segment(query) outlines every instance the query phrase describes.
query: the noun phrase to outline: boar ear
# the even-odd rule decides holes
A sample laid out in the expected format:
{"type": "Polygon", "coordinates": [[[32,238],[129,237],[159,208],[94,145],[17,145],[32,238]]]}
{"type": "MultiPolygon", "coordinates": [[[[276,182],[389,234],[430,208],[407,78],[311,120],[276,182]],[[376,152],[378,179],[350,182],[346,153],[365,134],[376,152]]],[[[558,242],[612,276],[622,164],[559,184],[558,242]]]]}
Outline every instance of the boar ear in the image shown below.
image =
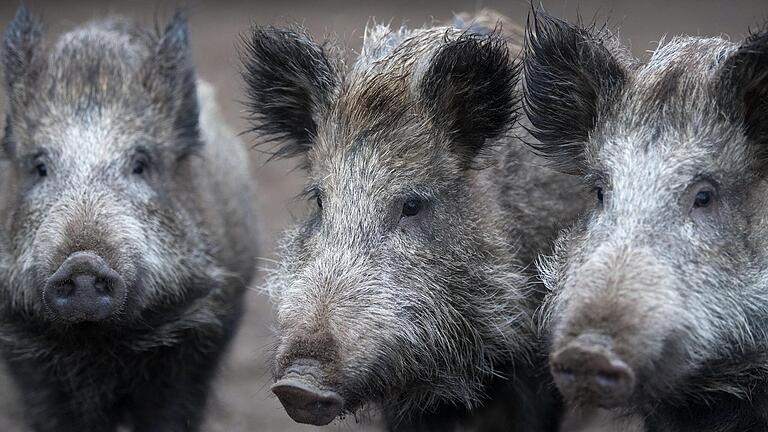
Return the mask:
{"type": "Polygon", "coordinates": [[[600,116],[622,89],[627,79],[625,68],[603,42],[603,36],[591,29],[571,25],[565,22],[535,11],[527,24],[524,58],[524,108],[531,124],[531,134],[540,142],[531,144],[538,152],[552,161],[554,168],[569,173],[581,173],[584,166],[585,145],[600,116]]]}
{"type": "Polygon", "coordinates": [[[746,135],[756,142],[768,144],[768,25],[760,31],[754,33],[744,41],[740,47],[726,60],[721,68],[717,92],[725,101],[729,110],[742,122],[746,135]]]}
{"type": "Polygon", "coordinates": [[[339,82],[339,76],[335,64],[330,60],[324,47],[313,42],[305,31],[270,27],[256,27],[243,40],[241,55],[243,66],[242,75],[246,85],[247,106],[252,124],[251,132],[259,133],[267,141],[283,141],[275,151],[273,158],[288,158],[304,154],[310,147],[317,132],[317,117],[328,104],[339,82]]]}
{"type": "Polygon", "coordinates": [[[199,146],[198,129],[199,111],[197,97],[195,76],[191,56],[191,51],[188,26],[186,16],[178,10],[159,34],[154,47],[154,51],[145,65],[144,85],[156,106],[173,121],[182,154],[187,154],[199,146]]]}
{"type": "Polygon", "coordinates": [[[2,140],[2,152],[0,159],[5,159],[14,153],[15,149],[12,143],[12,122],[10,118],[15,104],[22,104],[26,96],[26,84],[34,72],[33,64],[36,60],[41,43],[42,35],[42,23],[30,13],[23,2],[19,7],[14,18],[6,30],[2,51],[3,65],[3,74],[7,96],[10,102],[9,110],[6,114],[6,125],[2,140]]]}
{"type": "Polygon", "coordinates": [[[505,39],[494,31],[483,35],[467,32],[455,40],[447,42],[435,53],[420,83],[421,96],[437,125],[450,133],[457,150],[468,164],[486,147],[487,142],[505,134],[515,123],[519,98],[515,89],[519,76],[519,69],[511,57],[505,39]]]}
{"type": "Polygon", "coordinates": [[[5,33],[5,38],[3,48],[3,72],[7,90],[13,98],[19,87],[23,87],[23,83],[30,72],[34,57],[40,45],[42,32],[42,26],[39,20],[32,16],[23,3],[19,7],[13,20],[9,25],[5,33]]]}

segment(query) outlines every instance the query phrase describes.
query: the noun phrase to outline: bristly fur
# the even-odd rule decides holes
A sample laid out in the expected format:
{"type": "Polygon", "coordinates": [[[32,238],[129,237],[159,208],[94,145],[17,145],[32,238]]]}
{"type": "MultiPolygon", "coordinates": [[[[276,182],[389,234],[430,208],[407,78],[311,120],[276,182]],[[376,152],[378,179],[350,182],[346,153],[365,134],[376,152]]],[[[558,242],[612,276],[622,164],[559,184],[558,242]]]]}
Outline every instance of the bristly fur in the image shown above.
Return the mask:
{"type": "Polygon", "coordinates": [[[739,47],[736,53],[728,58],[722,68],[721,77],[718,83],[720,93],[729,97],[724,102],[736,103],[737,107],[729,106],[724,107],[727,112],[738,113],[742,119],[744,127],[748,135],[757,142],[768,144],[768,24],[751,34],[739,47]]]}
{"type": "MultiPolygon", "coordinates": [[[[359,91],[357,108],[366,107],[365,115],[377,115],[378,119],[368,118],[373,123],[369,129],[409,121],[408,113],[417,103],[432,113],[433,120],[446,134],[453,135],[457,153],[463,155],[468,163],[514,125],[519,101],[514,89],[520,68],[513,62],[504,38],[492,29],[482,35],[469,32],[446,34],[446,43],[437,50],[419,82],[420,94],[412,95],[405,81],[391,82],[370,75],[365,71],[352,72],[348,75],[370,78],[365,88],[342,87],[342,72],[339,60],[322,45],[314,44],[304,30],[255,27],[249,37],[244,38],[241,53],[248,105],[254,131],[260,138],[280,142],[273,156],[277,158],[298,156],[308,152],[317,132],[317,120],[336,98],[345,97],[344,91],[359,91]],[[407,104],[402,103],[403,98],[412,99],[407,104]]],[[[415,43],[406,29],[395,32],[380,26],[382,35],[374,35],[375,31],[367,30],[368,42],[383,41],[376,49],[361,56],[367,62],[386,55],[401,43],[409,46],[415,43]]],[[[347,116],[361,116],[362,112],[346,111],[347,116]]],[[[411,67],[406,59],[401,66],[411,67]]],[[[367,43],[368,50],[376,44],[367,43]]]]}
{"type": "Polygon", "coordinates": [[[347,414],[371,405],[381,408],[390,430],[442,431],[459,427],[492,431],[501,424],[514,424],[522,431],[555,430],[558,421],[557,400],[548,388],[541,391],[529,359],[540,363],[529,322],[538,296],[529,277],[532,259],[577,212],[580,187],[565,176],[550,170],[508,131],[516,119],[519,98],[515,88],[519,70],[509,52],[508,40],[493,28],[474,33],[462,27],[394,28],[379,25],[366,29],[360,56],[325,87],[303,85],[307,79],[287,81],[274,73],[287,65],[301,64],[306,71],[327,70],[327,60],[301,30],[284,37],[301,45],[301,49],[282,50],[282,56],[263,56],[268,41],[291,30],[254,30],[257,61],[244,57],[252,109],[259,112],[265,89],[280,87],[294,118],[313,119],[313,134],[294,135],[294,125],[281,118],[266,131],[258,123],[256,130],[290,139],[283,154],[303,156],[313,210],[282,241],[280,265],[268,281],[276,312],[278,345],[274,361],[275,380],[286,378],[294,365],[309,360],[320,364],[317,382],[342,396],[347,414]],[[405,201],[420,202],[416,216],[403,213],[405,201]]]}
{"type": "Polygon", "coordinates": [[[180,158],[199,152],[202,144],[199,137],[199,111],[195,81],[196,77],[194,66],[192,60],[190,39],[186,16],[181,11],[177,11],[161,33],[152,38],[155,48],[146,64],[148,69],[145,79],[145,85],[149,92],[154,95],[156,104],[169,107],[172,111],[173,120],[179,144],[178,152],[180,158]]]}
{"type": "MultiPolygon", "coordinates": [[[[42,73],[55,74],[61,86],[50,91],[60,104],[68,104],[73,114],[82,115],[96,108],[104,109],[118,98],[119,93],[124,91],[136,81],[140,81],[144,91],[152,95],[150,102],[160,116],[172,123],[178,139],[174,140],[176,155],[179,159],[198,152],[201,148],[198,123],[199,113],[195,83],[196,77],[192,62],[186,18],[182,12],[176,12],[164,29],[152,33],[127,20],[113,19],[86,24],[84,28],[91,30],[71,34],[72,44],[56,44],[48,54],[41,49],[42,24],[22,5],[8,28],[4,45],[5,78],[10,100],[7,113],[5,149],[6,153],[13,153],[13,141],[16,107],[25,107],[30,101],[34,89],[29,86],[44,78],[37,76],[42,73]],[[57,56],[61,66],[56,69],[48,68],[46,56],[57,56]],[[125,80],[121,86],[99,86],[105,80],[116,81],[125,80]],[[123,43],[115,43],[109,36],[124,39],[123,43]],[[83,83],[77,80],[83,75],[89,75],[83,83]],[[124,62],[115,62],[113,57],[123,58],[124,62]],[[96,33],[103,33],[100,41],[96,33]]],[[[140,103],[138,95],[126,94],[125,104],[140,103]]]]}
{"type": "Polygon", "coordinates": [[[531,125],[531,133],[539,142],[530,143],[535,150],[552,161],[553,167],[568,173],[579,173],[584,165],[584,145],[603,112],[620,90],[627,78],[625,69],[605,46],[603,40],[611,36],[588,28],[580,28],[538,11],[534,10],[529,17],[526,29],[524,63],[524,108],[531,125]]]}
{"type": "Polygon", "coordinates": [[[422,96],[432,112],[435,122],[442,123],[444,128],[450,133],[457,144],[457,151],[463,154],[467,161],[473,161],[488,141],[497,140],[516,123],[519,98],[515,88],[518,82],[519,68],[513,61],[505,39],[496,33],[481,35],[468,32],[454,40],[449,41],[437,50],[420,84],[422,96]]]}
{"type": "Polygon", "coordinates": [[[34,55],[41,41],[42,26],[39,20],[32,16],[30,12],[26,7],[22,6],[17,11],[16,15],[6,31],[3,47],[3,72],[7,90],[12,96],[14,92],[14,87],[18,80],[28,72],[34,60],[34,55]]]}
{"type": "Polygon", "coordinates": [[[283,29],[272,27],[255,27],[249,35],[242,38],[241,57],[243,65],[242,75],[246,84],[247,106],[253,126],[251,131],[271,141],[280,141],[273,158],[288,158],[300,155],[307,151],[317,131],[316,117],[328,103],[339,82],[338,60],[331,58],[325,47],[313,43],[305,31],[298,29],[283,29]]]}
{"type": "MultiPolygon", "coordinates": [[[[14,102],[23,104],[25,88],[19,83],[25,76],[32,72],[32,64],[35,60],[35,54],[41,42],[42,34],[42,25],[40,21],[32,16],[28,8],[22,5],[18,9],[14,18],[6,30],[4,40],[2,52],[3,76],[7,96],[11,102],[5,108],[10,110],[14,102]]],[[[2,143],[3,151],[7,154],[12,151],[9,137],[11,125],[8,120],[9,112],[6,119],[5,131],[2,143]]]]}
{"type": "Polygon", "coordinates": [[[505,16],[492,9],[485,8],[476,13],[461,13],[454,15],[451,25],[454,27],[464,29],[468,32],[477,34],[486,35],[493,33],[500,33],[502,37],[506,40],[511,55],[514,60],[518,59],[521,52],[524,38],[524,27],[505,16]]]}

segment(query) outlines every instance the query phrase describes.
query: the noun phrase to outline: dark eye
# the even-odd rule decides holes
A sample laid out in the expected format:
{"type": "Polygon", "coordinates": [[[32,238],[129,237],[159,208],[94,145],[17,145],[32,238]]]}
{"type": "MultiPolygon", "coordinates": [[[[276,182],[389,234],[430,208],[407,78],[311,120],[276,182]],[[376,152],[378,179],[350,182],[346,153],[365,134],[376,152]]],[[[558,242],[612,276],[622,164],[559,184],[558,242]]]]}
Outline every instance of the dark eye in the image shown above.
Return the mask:
{"type": "Polygon", "coordinates": [[[683,210],[694,216],[699,217],[707,216],[708,217],[719,214],[719,196],[717,192],[717,188],[715,183],[705,180],[701,180],[688,188],[682,202],[683,210]]]}
{"type": "Polygon", "coordinates": [[[322,209],[323,207],[323,202],[321,197],[319,196],[317,196],[316,199],[316,201],[318,208],[322,209]]]}
{"type": "Polygon", "coordinates": [[[602,203],[604,198],[603,193],[603,189],[600,187],[596,187],[595,190],[596,196],[599,202],[602,203]]]}
{"type": "Polygon", "coordinates": [[[43,163],[39,163],[35,165],[35,172],[36,172],[38,176],[42,178],[47,177],[48,173],[47,166],[43,163]]]}
{"type": "Polygon", "coordinates": [[[693,203],[694,208],[706,208],[712,203],[713,199],[713,192],[709,190],[700,190],[696,195],[694,201],[694,205],[693,203]]]}
{"type": "Polygon", "coordinates": [[[138,159],[134,161],[132,169],[132,174],[136,175],[140,175],[144,174],[147,168],[147,162],[143,159],[138,159]]]}
{"type": "Polygon", "coordinates": [[[420,211],[422,207],[422,203],[420,199],[416,198],[410,198],[405,201],[403,205],[402,214],[403,217],[411,217],[417,215],[420,211]]]}

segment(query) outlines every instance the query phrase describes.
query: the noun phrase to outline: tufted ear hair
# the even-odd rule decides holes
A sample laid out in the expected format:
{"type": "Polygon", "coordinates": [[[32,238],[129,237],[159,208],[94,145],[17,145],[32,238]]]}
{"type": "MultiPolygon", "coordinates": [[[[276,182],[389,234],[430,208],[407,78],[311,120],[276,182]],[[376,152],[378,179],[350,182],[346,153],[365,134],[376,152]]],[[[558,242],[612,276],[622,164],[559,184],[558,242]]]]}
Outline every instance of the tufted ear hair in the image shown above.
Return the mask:
{"type": "Polygon", "coordinates": [[[14,18],[6,29],[3,47],[3,71],[6,88],[11,98],[23,97],[24,82],[32,71],[33,62],[41,44],[42,34],[42,23],[30,13],[23,3],[18,9],[14,18]]]}
{"type": "Polygon", "coordinates": [[[519,77],[519,68],[510,55],[507,42],[501,35],[494,31],[486,34],[467,32],[440,47],[432,58],[419,86],[422,101],[430,112],[436,124],[450,135],[455,150],[468,168],[477,155],[490,146],[492,141],[504,135],[515,124],[520,97],[515,88],[519,77]]]}
{"type": "Polygon", "coordinates": [[[281,141],[273,156],[277,158],[288,158],[305,154],[311,146],[317,131],[317,120],[319,113],[330,104],[330,100],[340,83],[339,73],[335,64],[330,58],[324,47],[314,42],[305,30],[270,27],[255,27],[244,37],[241,49],[242,75],[246,85],[247,105],[252,126],[251,132],[256,132],[269,141],[281,141]]]}
{"type": "Polygon", "coordinates": [[[716,91],[722,102],[726,103],[726,108],[742,125],[747,136],[756,143],[768,144],[768,24],[759,31],[752,33],[740,46],[737,50],[726,59],[720,70],[716,91]]]}
{"type": "Polygon", "coordinates": [[[592,29],[575,26],[540,12],[534,12],[527,22],[524,58],[524,108],[531,124],[531,134],[540,142],[531,144],[539,153],[551,160],[553,167],[567,173],[580,173],[584,169],[585,145],[599,118],[621,92],[627,80],[627,70],[602,41],[604,36],[592,29]]]}
{"type": "Polygon", "coordinates": [[[187,19],[183,12],[177,11],[155,38],[152,53],[144,65],[144,86],[156,106],[172,120],[176,131],[182,156],[196,150],[200,145],[198,125],[199,115],[195,73],[192,60],[190,39],[187,19]]]}
{"type": "Polygon", "coordinates": [[[34,65],[41,49],[42,33],[42,23],[30,13],[26,6],[22,3],[17,10],[15,17],[7,27],[2,49],[3,69],[3,77],[8,100],[6,118],[6,125],[2,140],[2,153],[0,159],[10,157],[14,152],[11,135],[13,134],[11,117],[16,105],[23,105],[27,95],[27,87],[36,72],[34,65]]]}

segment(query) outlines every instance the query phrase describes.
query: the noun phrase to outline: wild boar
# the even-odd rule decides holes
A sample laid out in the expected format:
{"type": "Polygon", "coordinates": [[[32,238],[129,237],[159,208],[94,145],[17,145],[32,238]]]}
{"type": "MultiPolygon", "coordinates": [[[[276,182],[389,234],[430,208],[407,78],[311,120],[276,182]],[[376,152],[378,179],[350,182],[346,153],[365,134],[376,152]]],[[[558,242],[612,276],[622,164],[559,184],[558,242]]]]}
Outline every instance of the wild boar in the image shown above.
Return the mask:
{"type": "Polygon", "coordinates": [[[307,174],[306,194],[313,208],[306,219],[288,232],[283,243],[282,260],[268,283],[276,305],[278,346],[274,358],[275,392],[290,416],[298,422],[322,425],[372,404],[381,407],[390,430],[447,430],[458,425],[478,430],[556,431],[559,416],[558,405],[534,361],[536,340],[531,324],[538,297],[531,278],[534,258],[574,216],[580,183],[548,169],[511,133],[519,106],[518,69],[508,41],[497,32],[476,32],[450,26],[410,30],[376,26],[366,31],[361,54],[348,70],[341,65],[343,54],[328,44],[317,44],[301,29],[258,27],[244,38],[243,71],[255,133],[264,140],[278,142],[274,157],[298,157],[307,174]]]}
{"type": "Polygon", "coordinates": [[[537,143],[535,147],[563,171],[579,175],[594,194],[589,214],[560,237],[552,257],[542,261],[541,273],[550,292],[544,306],[544,328],[550,342],[551,370],[559,390],[571,403],[614,408],[644,417],[648,431],[766,431],[766,385],[768,365],[767,227],[768,193],[765,177],[765,148],[768,134],[768,32],[762,29],[740,43],[719,38],[677,37],[659,47],[646,63],[638,61],[611,34],[599,29],[575,26],[539,13],[529,23],[524,64],[525,105],[537,143]]]}
{"type": "Polygon", "coordinates": [[[36,431],[111,431],[124,422],[137,431],[196,431],[202,417],[207,391],[219,360],[238,323],[243,292],[254,271],[256,241],[247,156],[239,141],[221,124],[210,85],[197,81],[191,59],[186,19],[178,13],[159,34],[119,18],[90,22],[63,35],[49,48],[42,46],[41,23],[22,6],[6,32],[2,57],[8,102],[3,148],[6,169],[0,175],[0,349],[22,393],[31,427],[36,431]]]}

